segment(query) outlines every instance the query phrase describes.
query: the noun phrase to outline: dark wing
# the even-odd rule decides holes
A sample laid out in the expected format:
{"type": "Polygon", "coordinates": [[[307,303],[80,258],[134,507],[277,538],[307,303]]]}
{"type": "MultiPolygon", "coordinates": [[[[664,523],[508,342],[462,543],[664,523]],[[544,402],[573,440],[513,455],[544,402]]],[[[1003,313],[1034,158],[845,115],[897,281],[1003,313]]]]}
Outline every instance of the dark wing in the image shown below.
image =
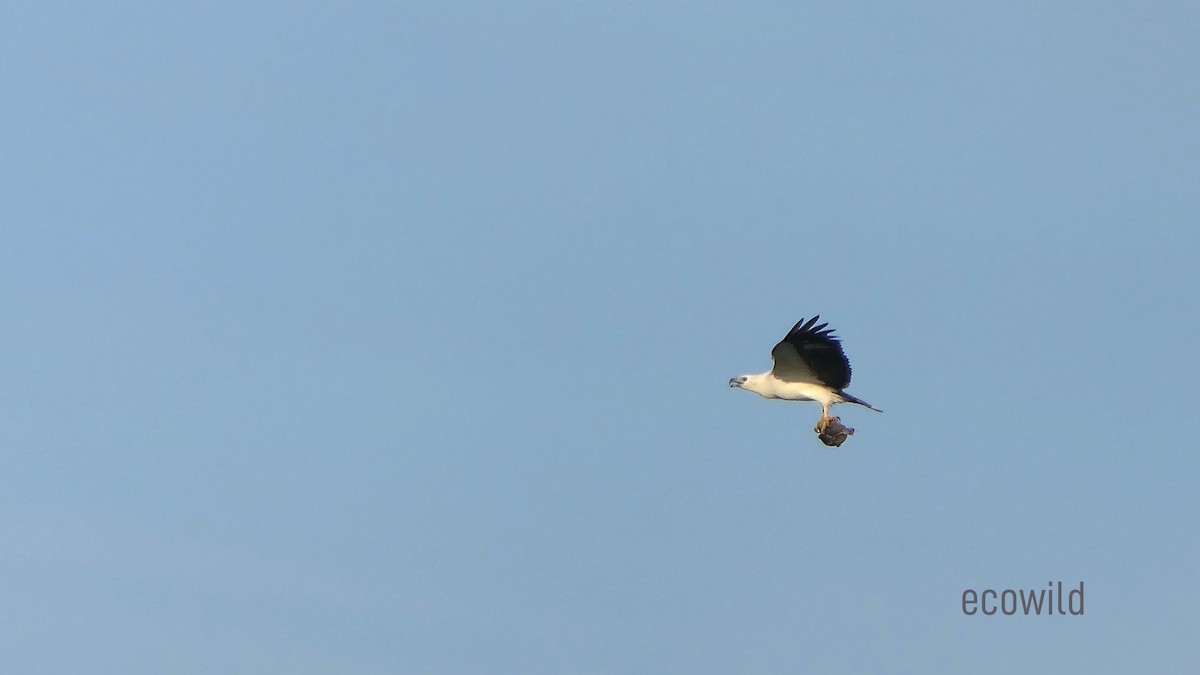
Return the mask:
{"type": "Polygon", "coordinates": [[[792,382],[803,382],[818,383],[839,391],[849,385],[851,377],[851,368],[838,339],[832,335],[832,329],[826,329],[827,323],[817,325],[818,315],[809,320],[801,319],[772,351],[774,362],[773,373],[777,379],[792,382]]]}

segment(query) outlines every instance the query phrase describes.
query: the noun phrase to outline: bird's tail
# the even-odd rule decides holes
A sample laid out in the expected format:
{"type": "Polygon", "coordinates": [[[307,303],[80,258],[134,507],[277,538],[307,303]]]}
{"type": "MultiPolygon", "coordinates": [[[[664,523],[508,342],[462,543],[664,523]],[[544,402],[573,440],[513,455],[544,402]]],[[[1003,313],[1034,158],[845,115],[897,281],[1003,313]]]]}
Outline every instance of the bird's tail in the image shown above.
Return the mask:
{"type": "Polygon", "coordinates": [[[846,402],[858,404],[866,407],[877,412],[883,412],[883,411],[860,399],[844,392],[840,392],[840,395],[846,402]]]}

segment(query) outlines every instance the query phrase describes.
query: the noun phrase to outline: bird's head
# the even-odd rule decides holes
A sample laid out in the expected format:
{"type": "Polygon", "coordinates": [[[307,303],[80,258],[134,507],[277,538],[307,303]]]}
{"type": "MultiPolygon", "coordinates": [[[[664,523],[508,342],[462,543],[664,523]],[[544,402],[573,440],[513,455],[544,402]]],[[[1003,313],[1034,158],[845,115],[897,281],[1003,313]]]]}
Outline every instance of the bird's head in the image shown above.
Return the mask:
{"type": "Polygon", "coordinates": [[[738,376],[740,377],[731,378],[729,381],[729,386],[741,388],[749,380],[748,376],[738,376]]]}

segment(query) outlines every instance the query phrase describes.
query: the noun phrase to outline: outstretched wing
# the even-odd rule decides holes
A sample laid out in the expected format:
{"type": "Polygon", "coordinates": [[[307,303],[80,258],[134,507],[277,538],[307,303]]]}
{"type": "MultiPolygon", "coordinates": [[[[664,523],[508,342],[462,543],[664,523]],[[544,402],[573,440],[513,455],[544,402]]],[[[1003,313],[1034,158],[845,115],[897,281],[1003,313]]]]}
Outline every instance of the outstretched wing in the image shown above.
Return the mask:
{"type": "Polygon", "coordinates": [[[776,378],[789,382],[804,382],[820,384],[839,391],[849,385],[851,377],[851,368],[838,339],[832,335],[832,329],[826,329],[827,323],[817,325],[818,315],[809,320],[801,319],[771,351],[774,362],[773,373],[776,378]]]}

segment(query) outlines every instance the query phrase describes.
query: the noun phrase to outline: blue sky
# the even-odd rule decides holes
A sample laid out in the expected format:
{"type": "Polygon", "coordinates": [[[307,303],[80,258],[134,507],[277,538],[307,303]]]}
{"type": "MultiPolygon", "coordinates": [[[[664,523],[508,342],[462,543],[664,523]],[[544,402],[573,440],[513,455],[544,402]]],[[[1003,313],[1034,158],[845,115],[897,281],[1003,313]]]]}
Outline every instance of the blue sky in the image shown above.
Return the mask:
{"type": "Polygon", "coordinates": [[[134,3],[39,3],[10,7],[0,30],[3,238],[0,242],[0,537],[0,670],[54,673],[379,673],[1182,672],[1196,668],[1200,565],[1197,437],[1200,224],[1200,11],[1191,3],[210,3],[189,6],[134,3]],[[729,377],[768,368],[770,348],[798,318],[819,313],[839,332],[856,371],[850,391],[887,411],[837,410],[859,432],[838,450],[813,436],[815,405],[766,401],[725,386],[729,377]],[[965,617],[960,606],[963,589],[1041,588],[1053,581],[1087,584],[1084,617],[965,617]]]}

